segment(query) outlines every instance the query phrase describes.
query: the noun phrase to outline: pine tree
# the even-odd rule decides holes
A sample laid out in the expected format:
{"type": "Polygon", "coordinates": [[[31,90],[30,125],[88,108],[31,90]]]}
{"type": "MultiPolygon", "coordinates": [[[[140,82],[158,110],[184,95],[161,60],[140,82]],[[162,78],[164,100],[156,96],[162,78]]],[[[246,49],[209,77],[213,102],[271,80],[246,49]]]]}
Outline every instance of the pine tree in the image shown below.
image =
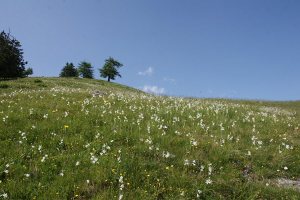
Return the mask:
{"type": "Polygon", "coordinates": [[[83,62],[79,63],[78,69],[79,75],[83,78],[88,78],[92,79],[93,77],[93,68],[91,64],[91,63],[85,61],[81,61],[83,62]]]}
{"type": "Polygon", "coordinates": [[[100,76],[104,78],[107,78],[108,82],[110,82],[110,80],[115,80],[116,75],[117,76],[121,77],[120,73],[118,72],[118,68],[122,67],[124,65],[119,62],[111,57],[109,57],[109,58],[105,60],[105,63],[101,70],[100,68],[100,76]]]}
{"type": "Polygon", "coordinates": [[[68,63],[68,61],[62,70],[60,74],[60,77],[78,77],[78,72],[74,65],[72,64],[74,63],[68,63]]]}
{"type": "Polygon", "coordinates": [[[25,66],[27,63],[23,58],[23,49],[21,49],[21,45],[20,42],[10,35],[10,33],[5,33],[3,30],[0,34],[0,78],[14,78],[27,76],[24,74],[25,70],[25,66]]]}

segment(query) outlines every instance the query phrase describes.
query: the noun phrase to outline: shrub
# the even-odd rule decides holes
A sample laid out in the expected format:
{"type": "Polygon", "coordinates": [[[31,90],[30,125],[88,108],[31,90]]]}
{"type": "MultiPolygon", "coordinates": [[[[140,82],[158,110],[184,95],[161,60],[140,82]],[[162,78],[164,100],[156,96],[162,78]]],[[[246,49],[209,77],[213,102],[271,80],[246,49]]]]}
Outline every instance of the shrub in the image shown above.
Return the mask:
{"type": "Polygon", "coordinates": [[[34,82],[35,83],[42,83],[43,81],[39,79],[35,79],[34,82]]]}
{"type": "Polygon", "coordinates": [[[5,89],[9,87],[9,85],[7,84],[0,84],[0,88],[5,89]]]}

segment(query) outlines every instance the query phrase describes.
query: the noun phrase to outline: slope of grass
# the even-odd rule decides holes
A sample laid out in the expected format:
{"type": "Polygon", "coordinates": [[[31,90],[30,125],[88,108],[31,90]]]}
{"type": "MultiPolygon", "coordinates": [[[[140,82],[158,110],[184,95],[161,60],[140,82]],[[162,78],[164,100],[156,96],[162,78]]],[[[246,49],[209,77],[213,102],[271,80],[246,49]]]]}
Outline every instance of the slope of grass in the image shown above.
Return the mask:
{"type": "Polygon", "coordinates": [[[296,179],[300,178],[300,137],[298,112],[300,103],[266,103],[223,100],[190,99],[152,96],[131,88],[98,80],[43,78],[28,78],[12,81],[1,82],[0,93],[0,198],[19,199],[226,199],[299,199],[300,193],[295,190],[278,187],[276,179],[281,178],[296,179]]]}

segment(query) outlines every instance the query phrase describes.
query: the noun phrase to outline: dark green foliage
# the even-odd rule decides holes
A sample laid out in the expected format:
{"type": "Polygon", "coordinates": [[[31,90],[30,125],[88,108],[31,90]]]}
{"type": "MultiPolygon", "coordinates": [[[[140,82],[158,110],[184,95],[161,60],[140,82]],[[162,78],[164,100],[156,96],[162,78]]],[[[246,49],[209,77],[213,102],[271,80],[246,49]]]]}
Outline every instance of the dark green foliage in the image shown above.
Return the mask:
{"type": "Polygon", "coordinates": [[[39,79],[35,79],[34,82],[35,83],[42,83],[43,81],[39,79]]]}
{"type": "Polygon", "coordinates": [[[47,87],[46,83],[45,85],[44,82],[40,79],[35,79],[34,82],[35,84],[36,82],[37,86],[42,87],[47,87]]]}
{"type": "Polygon", "coordinates": [[[9,87],[9,85],[5,84],[0,84],[0,88],[5,89],[9,87]]]}
{"type": "Polygon", "coordinates": [[[91,64],[91,63],[84,61],[83,61],[79,63],[78,69],[79,75],[83,78],[91,78],[92,80],[93,76],[93,68],[91,64]]]}
{"type": "Polygon", "coordinates": [[[24,78],[25,77],[29,77],[28,76],[33,74],[33,69],[31,68],[27,68],[23,73],[24,78]]]}
{"type": "Polygon", "coordinates": [[[118,72],[118,68],[122,67],[124,65],[119,62],[111,57],[109,57],[109,58],[105,60],[105,63],[102,69],[98,69],[100,70],[100,76],[108,79],[108,82],[110,82],[110,80],[115,80],[116,75],[117,76],[121,77],[120,73],[118,72]]]}
{"type": "MultiPolygon", "coordinates": [[[[23,49],[22,51],[20,42],[13,37],[8,33],[5,33],[3,30],[0,34],[0,78],[5,78],[3,79],[11,78],[22,77],[26,76],[25,71],[25,66],[27,63],[23,58],[23,49]]],[[[30,72],[29,70],[27,73],[30,72]]],[[[32,68],[31,71],[32,73],[32,68]]]]}
{"type": "Polygon", "coordinates": [[[78,77],[78,72],[74,65],[72,64],[74,63],[69,63],[67,62],[65,66],[62,70],[60,74],[60,77],[78,77]]]}
{"type": "Polygon", "coordinates": [[[46,87],[48,86],[43,83],[39,83],[41,84],[36,84],[40,87],[46,87]]]}

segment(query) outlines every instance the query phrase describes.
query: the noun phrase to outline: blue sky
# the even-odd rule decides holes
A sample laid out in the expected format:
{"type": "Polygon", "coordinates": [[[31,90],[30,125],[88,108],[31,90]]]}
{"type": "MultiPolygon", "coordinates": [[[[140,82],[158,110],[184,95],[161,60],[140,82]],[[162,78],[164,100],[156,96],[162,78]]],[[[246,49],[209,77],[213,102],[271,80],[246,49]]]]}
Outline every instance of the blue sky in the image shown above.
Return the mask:
{"type": "Polygon", "coordinates": [[[66,62],[72,62],[77,65],[80,61],[85,60],[91,62],[95,69],[96,78],[100,78],[98,68],[102,67],[105,59],[110,55],[125,65],[121,70],[123,77],[116,82],[142,89],[175,96],[212,97],[275,100],[300,100],[300,1],[294,0],[263,0],[188,0],[61,0],[1,0],[0,25],[0,30],[10,31],[21,43],[24,50],[24,58],[29,62],[28,67],[32,67],[34,71],[34,76],[57,76],[66,62]]]}

